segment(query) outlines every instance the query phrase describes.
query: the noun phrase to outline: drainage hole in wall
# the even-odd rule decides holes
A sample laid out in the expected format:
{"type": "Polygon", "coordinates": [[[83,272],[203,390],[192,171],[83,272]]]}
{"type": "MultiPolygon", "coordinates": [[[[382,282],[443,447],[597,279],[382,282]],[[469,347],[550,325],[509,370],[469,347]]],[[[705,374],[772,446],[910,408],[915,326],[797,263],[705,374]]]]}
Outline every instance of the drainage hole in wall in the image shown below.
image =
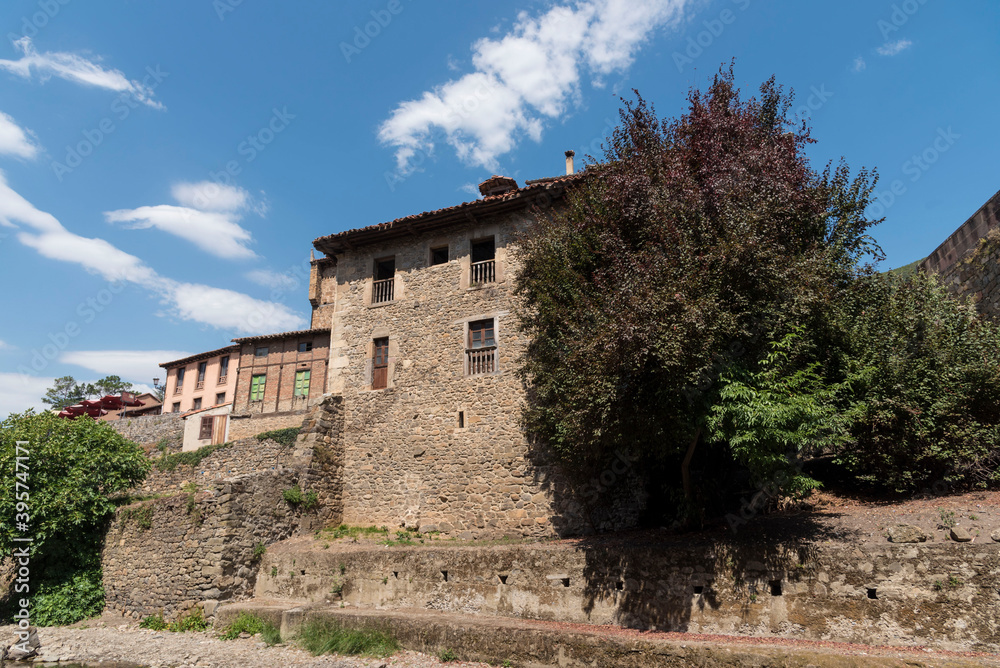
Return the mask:
{"type": "Polygon", "coordinates": [[[465,426],[465,418],[464,411],[459,411],[458,414],[458,428],[464,428],[465,426]]]}
{"type": "Polygon", "coordinates": [[[782,596],[782,584],[780,580],[774,580],[769,583],[771,596],[782,596]]]}
{"type": "Polygon", "coordinates": [[[443,577],[443,579],[446,583],[448,580],[448,571],[446,571],[442,570],[441,573],[443,577]]]}
{"type": "Polygon", "coordinates": [[[876,588],[868,588],[867,591],[867,598],[870,599],[877,599],[878,597],[876,588]]]}
{"type": "Polygon", "coordinates": [[[702,595],[704,591],[704,586],[700,585],[696,585],[698,586],[694,586],[694,594],[698,595],[702,595]]]}
{"type": "Polygon", "coordinates": [[[307,572],[303,569],[304,570],[300,570],[300,574],[304,576],[306,573],[307,572]]]}
{"type": "Polygon", "coordinates": [[[622,581],[618,581],[615,586],[616,590],[620,591],[624,590],[624,582],[622,581]]]}
{"type": "Polygon", "coordinates": [[[502,575],[498,575],[498,577],[500,584],[505,585],[507,584],[508,575],[506,575],[500,574],[502,575]]]}
{"type": "Polygon", "coordinates": [[[397,571],[393,571],[393,577],[396,579],[398,579],[399,575],[399,572],[397,571]]]}
{"type": "Polygon", "coordinates": [[[561,581],[563,587],[569,587],[570,585],[570,578],[562,578],[561,581]]]}

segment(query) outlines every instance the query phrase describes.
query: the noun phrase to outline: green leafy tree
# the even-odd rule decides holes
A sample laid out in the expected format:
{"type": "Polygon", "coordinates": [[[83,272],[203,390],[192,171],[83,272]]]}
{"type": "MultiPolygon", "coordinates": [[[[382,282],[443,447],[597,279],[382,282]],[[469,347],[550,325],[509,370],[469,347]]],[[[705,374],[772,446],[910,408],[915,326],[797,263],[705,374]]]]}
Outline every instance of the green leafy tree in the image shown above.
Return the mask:
{"type": "Polygon", "coordinates": [[[132,383],[123,381],[118,375],[110,375],[86,386],[85,393],[90,397],[98,398],[107,395],[118,395],[124,391],[130,391],[132,388],[132,383]]]}
{"type": "Polygon", "coordinates": [[[72,376],[65,376],[55,379],[53,387],[48,388],[44,397],[42,397],[42,401],[53,408],[59,408],[78,403],[87,396],[86,386],[77,383],[72,376]]]}
{"type": "Polygon", "coordinates": [[[876,488],[906,493],[941,481],[955,488],[991,486],[1000,483],[1000,325],[977,315],[973,305],[955,300],[937,278],[919,272],[906,277],[896,274],[876,275],[857,282],[848,293],[838,314],[845,348],[840,354],[844,377],[852,378],[853,393],[864,409],[852,416],[852,439],[839,452],[839,460],[853,474],[876,488]]]}
{"type": "Polygon", "coordinates": [[[0,525],[0,553],[11,554],[14,548],[28,546],[31,560],[33,595],[38,594],[34,601],[41,613],[38,623],[68,623],[58,609],[88,601],[86,612],[79,608],[78,615],[99,613],[100,561],[99,552],[104,524],[117,507],[114,497],[134,487],[144,479],[150,468],[150,463],[139,446],[125,439],[107,424],[83,417],[75,420],[62,419],[51,413],[10,415],[0,425],[0,480],[9,481],[0,488],[0,515],[6,519],[0,525]],[[14,539],[21,536],[31,536],[32,543],[18,543],[14,539]],[[26,442],[19,449],[17,441],[26,442]]]}
{"type": "Polygon", "coordinates": [[[531,392],[525,415],[527,428],[578,472],[598,472],[619,448],[642,458],[650,479],[662,479],[667,491],[680,489],[689,504],[696,496],[691,470],[725,377],[732,368],[753,369],[770,351],[770,344],[802,324],[808,333],[802,349],[815,348],[824,335],[824,308],[881,254],[866,231],[875,223],[864,215],[876,178],[864,169],[853,180],[845,164],[815,172],[803,152],[812,140],[805,124],[793,128],[787,114],[793,99],[770,79],[761,86],[759,97],[742,98],[730,69],[720,71],[706,92],[692,90],[686,115],[663,122],[640,96],[626,104],[601,163],[589,166],[590,175],[570,191],[566,208],[533,226],[520,240],[518,292],[526,304],[519,324],[530,340],[523,370],[531,392]]]}

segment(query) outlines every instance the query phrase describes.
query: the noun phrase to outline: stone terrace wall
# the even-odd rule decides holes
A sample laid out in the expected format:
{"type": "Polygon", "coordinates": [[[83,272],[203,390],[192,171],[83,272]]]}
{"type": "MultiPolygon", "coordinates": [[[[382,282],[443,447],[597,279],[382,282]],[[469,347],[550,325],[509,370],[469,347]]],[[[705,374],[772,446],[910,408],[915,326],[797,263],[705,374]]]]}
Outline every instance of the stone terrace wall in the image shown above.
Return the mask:
{"type": "MultiPolygon", "coordinates": [[[[134,491],[141,494],[151,494],[178,491],[187,483],[192,482],[203,485],[220,480],[262,471],[273,470],[290,465],[293,461],[293,447],[282,445],[270,439],[262,441],[252,437],[237,441],[233,441],[214,451],[193,467],[186,464],[178,464],[174,470],[161,470],[154,466],[146,480],[134,491]]],[[[156,460],[158,454],[155,450],[151,455],[156,460]]]]}
{"type": "Polygon", "coordinates": [[[302,528],[309,529],[340,525],[343,519],[343,439],[344,419],[343,402],[341,396],[326,396],[322,403],[313,408],[305,419],[295,445],[294,456],[302,459],[309,458],[308,468],[303,471],[303,488],[318,493],[320,505],[317,513],[302,528]]]}
{"type": "Polygon", "coordinates": [[[987,232],[1000,226],[1000,192],[998,192],[964,223],[960,226],[925,259],[921,262],[920,267],[928,272],[946,273],[953,266],[974,250],[981,239],[986,236],[987,232]]]}
{"type": "Polygon", "coordinates": [[[339,583],[344,603],[352,607],[427,609],[696,633],[748,634],[875,644],[931,644],[947,649],[998,652],[1000,642],[1000,544],[768,544],[742,545],[733,543],[632,545],[623,542],[479,547],[428,544],[418,547],[364,547],[347,545],[308,551],[291,543],[278,544],[265,555],[255,592],[256,598],[322,602],[331,598],[331,588],[339,583]]]}
{"type": "Polygon", "coordinates": [[[180,414],[167,413],[160,415],[143,416],[108,422],[116,431],[126,438],[140,445],[148,446],[157,444],[165,438],[169,449],[179,450],[183,440],[183,422],[180,418],[180,414]]]}
{"type": "Polygon", "coordinates": [[[248,438],[264,432],[293,427],[299,427],[310,410],[304,409],[303,410],[266,414],[231,414],[230,419],[228,436],[230,440],[239,440],[248,438]]]}
{"type": "Polygon", "coordinates": [[[169,618],[200,603],[210,617],[219,601],[239,599],[252,593],[260,560],[253,559],[254,545],[266,545],[291,535],[299,525],[302,512],[291,507],[282,499],[282,490],[299,483],[300,472],[291,468],[240,477],[212,484],[192,497],[184,494],[137,503],[119,509],[106,535],[102,556],[103,575],[107,609],[137,618],[162,612],[169,618]]]}
{"type": "Polygon", "coordinates": [[[995,319],[1000,315],[1000,264],[1000,228],[994,228],[989,231],[978,243],[969,254],[945,269],[940,277],[957,297],[971,299],[976,305],[978,311],[981,315],[995,319]]]}

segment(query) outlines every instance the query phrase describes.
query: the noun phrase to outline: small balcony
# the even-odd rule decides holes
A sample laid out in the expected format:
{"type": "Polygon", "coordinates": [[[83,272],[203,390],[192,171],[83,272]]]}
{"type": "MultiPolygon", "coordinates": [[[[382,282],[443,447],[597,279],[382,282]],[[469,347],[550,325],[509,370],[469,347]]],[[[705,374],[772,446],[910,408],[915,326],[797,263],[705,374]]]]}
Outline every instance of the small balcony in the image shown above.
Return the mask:
{"type": "Polygon", "coordinates": [[[183,390],[183,386],[181,385],[176,385],[173,394],[175,395],[179,395],[181,394],[183,390]]]}
{"type": "Polygon", "coordinates": [[[372,304],[378,304],[392,301],[394,298],[394,278],[387,278],[389,279],[374,280],[372,290],[372,304]]]}
{"type": "Polygon", "coordinates": [[[196,384],[196,391],[199,390],[203,390],[205,385],[205,381],[197,381],[196,384]]]}
{"type": "Polygon", "coordinates": [[[495,372],[497,367],[496,362],[496,348],[480,348],[482,349],[467,350],[467,358],[466,363],[467,375],[471,376],[491,374],[495,372]]]}
{"type": "Polygon", "coordinates": [[[484,261],[471,263],[470,286],[474,286],[496,282],[496,274],[495,259],[492,259],[484,261]]]}
{"type": "Polygon", "coordinates": [[[217,385],[225,385],[228,381],[228,376],[226,375],[220,375],[217,382],[217,385]]]}

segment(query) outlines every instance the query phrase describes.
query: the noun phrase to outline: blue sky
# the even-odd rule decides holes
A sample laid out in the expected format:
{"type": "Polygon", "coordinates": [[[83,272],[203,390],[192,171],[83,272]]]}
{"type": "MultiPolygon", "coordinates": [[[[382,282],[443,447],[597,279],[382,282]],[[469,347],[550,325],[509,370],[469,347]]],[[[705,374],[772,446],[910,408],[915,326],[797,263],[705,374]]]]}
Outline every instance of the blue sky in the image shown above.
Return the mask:
{"type": "Polygon", "coordinates": [[[0,11],[0,269],[6,287],[0,329],[0,414],[32,407],[57,375],[91,380],[113,373],[145,386],[162,373],[156,363],[225,345],[233,336],[305,328],[309,313],[304,280],[314,237],[473,199],[474,185],[495,172],[523,180],[562,173],[564,150],[596,156],[617,117],[620,97],[636,87],[663,117],[682,114],[689,86],[704,86],[721,64],[736,57],[736,79],[750,92],[771,75],[797,92],[797,111],[810,116],[817,141],[809,151],[816,168],[843,156],[852,167],[877,168],[885,223],[875,230],[891,268],[925,257],[1000,187],[996,168],[1000,99],[1000,3],[990,0],[809,3],[793,0],[594,0],[494,3],[392,1],[270,3],[247,0],[179,0],[170,3],[64,0],[5,0],[0,11]]]}

